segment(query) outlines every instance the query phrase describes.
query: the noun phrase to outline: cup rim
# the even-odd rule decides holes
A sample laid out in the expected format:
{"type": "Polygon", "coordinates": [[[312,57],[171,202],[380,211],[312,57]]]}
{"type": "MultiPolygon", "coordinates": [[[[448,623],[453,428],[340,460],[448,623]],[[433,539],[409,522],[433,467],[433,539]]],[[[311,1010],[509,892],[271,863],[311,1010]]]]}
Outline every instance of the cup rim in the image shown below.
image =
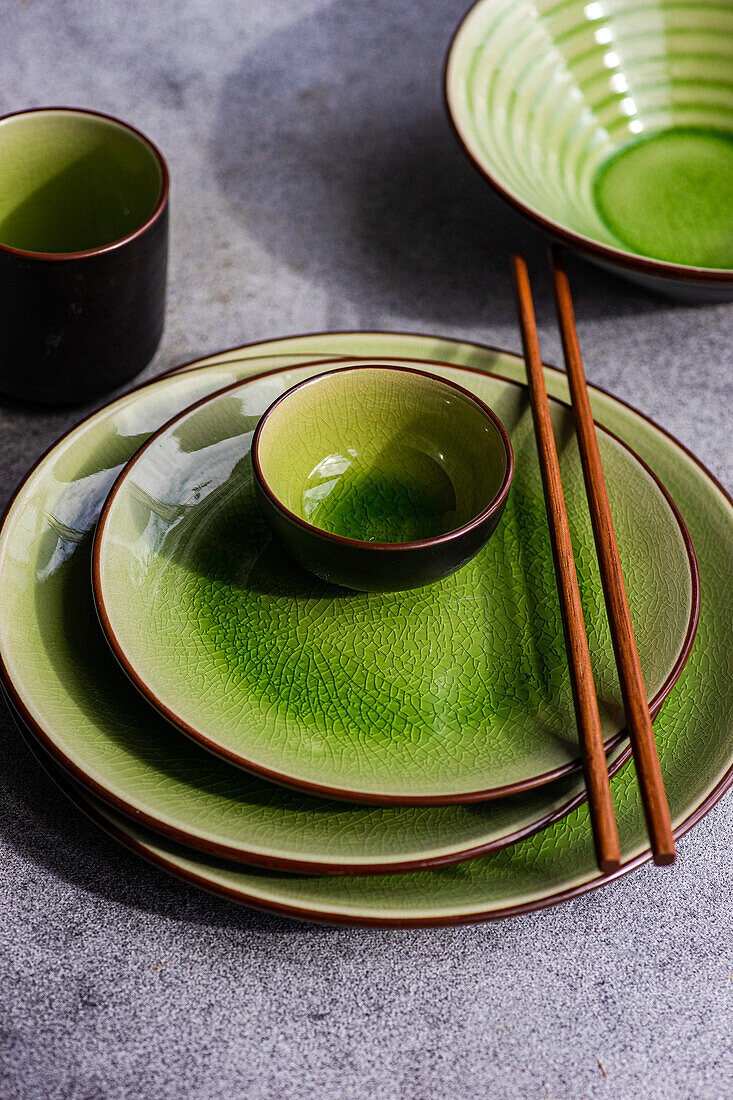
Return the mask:
{"type": "Polygon", "coordinates": [[[361,364],[337,368],[314,375],[298,383],[276,398],[262,415],[256,427],[251,446],[251,455],[255,479],[267,498],[278,511],[300,528],[337,545],[350,548],[373,551],[418,551],[451,542],[479,527],[502,507],[508,495],[514,472],[514,453],[508,433],[500,418],[483,400],[459,384],[425,370],[393,364],[367,361],[361,364]],[[459,393],[470,401],[493,423],[503,444],[506,461],[506,468],[499,488],[485,508],[470,520],[456,528],[430,538],[406,542],[374,542],[350,538],[327,531],[303,519],[287,508],[270,487],[263,473],[259,453],[260,441],[268,420],[277,407],[296,392],[335,375],[365,370],[384,370],[416,375],[436,382],[459,393]]]}
{"type": "Polygon", "coordinates": [[[145,221],[129,233],[107,244],[84,250],[64,252],[44,252],[19,248],[0,242],[0,252],[28,259],[54,261],[74,260],[103,254],[117,249],[141,236],[159,219],[168,202],[170,186],[170,179],[167,163],[159,149],[151,139],[141,131],[129,123],[110,114],[89,108],[56,105],[23,109],[0,116],[0,126],[10,119],[42,113],[65,113],[97,118],[116,125],[127,131],[150,149],[157,161],[161,171],[161,185],[157,201],[151,213],[145,221]]]}

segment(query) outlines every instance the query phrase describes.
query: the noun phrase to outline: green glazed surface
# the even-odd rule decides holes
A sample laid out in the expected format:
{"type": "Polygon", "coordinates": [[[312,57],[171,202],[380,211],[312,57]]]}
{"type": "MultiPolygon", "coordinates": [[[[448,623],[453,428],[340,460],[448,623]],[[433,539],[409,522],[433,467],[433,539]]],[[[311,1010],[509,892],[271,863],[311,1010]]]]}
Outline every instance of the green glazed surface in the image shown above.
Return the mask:
{"type": "MultiPolygon", "coordinates": [[[[605,245],[607,262],[647,256],[679,266],[715,272],[733,267],[733,207],[731,203],[731,141],[733,137],[733,6],[725,2],[702,3],[656,0],[640,5],[624,0],[479,0],[463,23],[453,43],[446,72],[446,91],[453,122],[471,157],[507,197],[551,228],[571,234],[576,244],[605,245]]],[[[659,264],[647,269],[665,276],[664,266],[659,264]]]]}
{"type": "MultiPolygon", "coordinates": [[[[186,406],[229,383],[276,367],[286,374],[260,386],[263,406],[298,378],[286,369],[314,357],[283,354],[242,359],[160,380],[120,398],[85,421],[51,451],[28,478],[12,506],[0,535],[0,587],[5,612],[0,618],[0,653],[13,687],[15,701],[57,761],[114,805],[189,844],[238,859],[326,871],[343,868],[398,867],[433,860],[455,860],[467,851],[506,844],[583,797],[583,779],[578,773],[533,792],[472,806],[374,808],[314,798],[277,787],[225,763],[183,737],[149,707],[120,670],[100,632],[89,581],[92,533],[108,491],[123,465],[152,432],[186,406]]],[[[622,746],[612,754],[615,766],[628,751],[622,746]]]]}
{"type": "MultiPolygon", "coordinates": [[[[226,758],[288,784],[355,800],[450,801],[530,787],[578,765],[578,742],[531,415],[523,386],[437,363],[430,372],[469,388],[497,413],[510,435],[515,453],[515,478],[501,525],[485,548],[459,572],[429,587],[400,593],[354,593],[330,586],[305,572],[271,539],[257,508],[249,452],[254,428],[278,382],[276,376],[215,395],[165,428],[128,467],[113,492],[98,532],[96,591],[110,639],[143,693],[186,732],[226,758]]],[[[676,518],[658,486],[623,445],[601,431],[600,443],[648,695],[653,698],[670,675],[684,645],[691,613],[692,581],[688,556],[676,518]]],[[[612,739],[623,726],[622,707],[570,410],[553,402],[553,418],[605,738],[612,739]]],[[[319,372],[318,366],[291,370],[289,382],[319,372]]]]}
{"type": "Polygon", "coordinates": [[[299,518],[322,530],[355,540],[382,543],[405,543],[442,535],[469,522],[489,505],[501,487],[508,460],[499,430],[485,412],[466,395],[425,374],[365,366],[355,370],[337,370],[291,393],[267,415],[259,439],[259,459],[263,479],[279,503],[299,518]]]}
{"type": "Polygon", "coordinates": [[[596,199],[601,216],[615,235],[631,249],[660,259],[703,267],[733,268],[733,133],[711,129],[675,128],[638,139],[620,150],[600,170],[594,185],[596,199]]]}
{"type": "Polygon", "coordinates": [[[161,167],[151,147],[131,131],[112,120],[80,112],[49,110],[11,116],[0,123],[0,243],[22,250],[45,253],[69,253],[101,247],[127,236],[145,223],[154,210],[161,193],[163,179],[161,167]]]}
{"type": "MultiPolygon", "coordinates": [[[[584,806],[542,833],[491,856],[439,871],[377,877],[286,876],[235,868],[221,862],[195,856],[119,820],[111,824],[117,834],[175,873],[186,875],[208,889],[223,892],[249,904],[286,911],[294,908],[311,919],[390,924],[446,922],[504,916],[519,907],[551,905],[573,891],[586,889],[602,881],[596,869],[587,810],[584,806]]],[[[662,477],[682,510],[696,546],[702,589],[701,615],[695,646],[681,678],[654,726],[673,822],[681,832],[709,807],[728,782],[733,762],[733,587],[730,574],[733,557],[733,505],[718,486],[679,445],[633,410],[591,386],[593,414],[633,446],[662,477]]],[[[355,355],[404,355],[461,362],[477,369],[500,370],[515,379],[523,379],[522,361],[478,346],[424,337],[361,333],[295,337],[228,353],[232,366],[241,357],[298,350],[312,356],[337,352],[355,355]]],[[[649,851],[633,766],[628,765],[611,782],[626,870],[649,851]]],[[[558,398],[568,400],[565,375],[547,369],[547,389],[558,398]]]]}
{"type": "MultiPolygon", "coordinates": [[[[450,531],[461,522],[456,520],[458,502],[453,484],[445,477],[441,467],[422,454],[411,449],[405,452],[394,451],[389,462],[377,472],[346,471],[337,478],[327,497],[317,500],[303,499],[303,518],[322,530],[350,539],[381,543],[403,543],[427,539],[450,531]]],[[[323,473],[322,469],[316,476],[322,486],[323,473]]]]}

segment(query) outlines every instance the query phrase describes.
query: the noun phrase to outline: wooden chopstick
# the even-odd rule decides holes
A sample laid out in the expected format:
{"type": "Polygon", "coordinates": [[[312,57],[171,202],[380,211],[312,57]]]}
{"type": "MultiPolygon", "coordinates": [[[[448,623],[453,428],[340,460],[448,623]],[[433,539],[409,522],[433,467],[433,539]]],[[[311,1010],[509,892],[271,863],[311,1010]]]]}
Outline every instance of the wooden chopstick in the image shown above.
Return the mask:
{"type": "Polygon", "coordinates": [[[570,289],[560,248],[552,247],[550,256],[556,305],[571,396],[571,404],[579,447],[607,611],[627,723],[654,862],[665,866],[675,861],[676,851],[669,811],[626,594],[580,350],[570,289]]]}
{"type": "Polygon", "coordinates": [[[537,334],[535,317],[526,263],[521,256],[513,255],[512,264],[533,417],[561,611],[577,722],[580,740],[597,863],[603,874],[615,871],[620,865],[620,850],[587,637],[584,622],[566,510],[537,334]]]}

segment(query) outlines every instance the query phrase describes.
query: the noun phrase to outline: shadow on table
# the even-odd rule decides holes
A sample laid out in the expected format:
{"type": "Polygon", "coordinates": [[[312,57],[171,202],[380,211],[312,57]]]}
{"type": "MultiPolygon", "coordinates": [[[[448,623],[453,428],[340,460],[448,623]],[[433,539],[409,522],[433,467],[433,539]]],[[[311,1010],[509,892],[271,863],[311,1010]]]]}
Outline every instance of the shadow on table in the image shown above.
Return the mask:
{"type": "MultiPolygon", "coordinates": [[[[522,250],[535,273],[538,317],[553,314],[544,237],[496,196],[467,160],[451,130],[442,101],[442,64],[453,31],[466,7],[465,1],[423,0],[420,4],[396,5],[390,0],[339,0],[259,42],[224,83],[211,144],[212,169],[235,215],[268,251],[330,293],[336,303],[351,302],[362,328],[381,324],[385,314],[424,318],[428,325],[514,322],[514,307],[508,263],[511,250],[522,250]]],[[[624,315],[665,308],[666,302],[580,261],[574,284],[578,313],[624,315]]]]}
{"type": "Polygon", "coordinates": [[[0,780],[0,795],[4,809],[0,822],[0,833],[5,841],[31,863],[42,867],[64,881],[104,899],[160,916],[209,927],[226,926],[263,932],[300,931],[337,932],[336,928],[291,920],[255,910],[215,896],[174,878],[126,849],[107,835],[67,798],[36,758],[17,728],[4,699],[0,698],[0,741],[3,751],[3,767],[0,780]]]}

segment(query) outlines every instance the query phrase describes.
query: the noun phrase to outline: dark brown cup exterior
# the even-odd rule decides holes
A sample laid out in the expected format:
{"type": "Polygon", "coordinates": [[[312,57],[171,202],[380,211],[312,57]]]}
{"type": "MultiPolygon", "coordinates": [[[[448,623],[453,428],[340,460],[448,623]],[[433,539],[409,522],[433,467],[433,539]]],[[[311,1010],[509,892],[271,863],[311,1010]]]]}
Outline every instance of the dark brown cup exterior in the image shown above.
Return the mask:
{"type": "Polygon", "coordinates": [[[74,405],[117,388],[136,376],[152,360],[163,331],[167,273],[168,237],[168,184],[165,170],[162,198],[155,216],[135,234],[110,247],[70,256],[27,253],[0,245],[0,393],[20,400],[51,404],[74,405]]]}
{"type": "Polygon", "coordinates": [[[357,591],[370,592],[402,591],[422,587],[445,578],[470,561],[483,547],[496,529],[504,511],[506,499],[480,523],[454,536],[412,548],[390,549],[383,544],[377,547],[354,543],[349,540],[332,539],[316,529],[298,525],[274,504],[255,477],[255,488],[264,517],[274,535],[303,567],[329,583],[357,591]]]}

